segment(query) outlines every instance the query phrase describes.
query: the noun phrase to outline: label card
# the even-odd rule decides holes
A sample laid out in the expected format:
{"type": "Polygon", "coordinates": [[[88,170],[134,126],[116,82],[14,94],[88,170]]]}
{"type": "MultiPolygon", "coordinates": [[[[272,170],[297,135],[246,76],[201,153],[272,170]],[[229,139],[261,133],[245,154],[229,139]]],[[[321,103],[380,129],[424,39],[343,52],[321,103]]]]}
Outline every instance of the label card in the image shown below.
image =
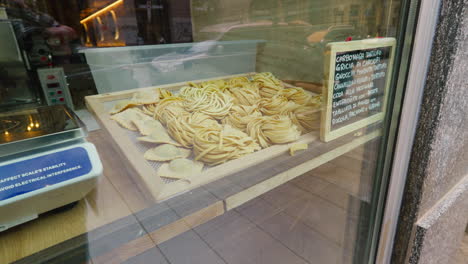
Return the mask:
{"type": "Polygon", "coordinates": [[[87,152],[84,148],[80,147],[74,148],[18,162],[0,166],[0,201],[33,191],[87,174],[92,170],[92,165],[87,152]]]}
{"type": "Polygon", "coordinates": [[[325,65],[325,80],[323,93],[324,97],[324,108],[322,112],[320,139],[327,142],[383,119],[386,107],[388,91],[392,74],[395,43],[395,38],[377,38],[354,41],[329,43],[327,47],[327,53],[325,65]]]}

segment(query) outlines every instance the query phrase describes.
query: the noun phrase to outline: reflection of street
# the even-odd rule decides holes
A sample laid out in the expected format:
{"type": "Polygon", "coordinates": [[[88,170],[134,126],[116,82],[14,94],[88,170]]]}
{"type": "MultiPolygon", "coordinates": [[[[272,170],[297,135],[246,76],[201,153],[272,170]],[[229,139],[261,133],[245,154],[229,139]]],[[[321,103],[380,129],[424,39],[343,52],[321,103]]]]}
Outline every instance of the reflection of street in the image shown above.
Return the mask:
{"type": "Polygon", "coordinates": [[[322,84],[324,55],[327,43],[335,41],[344,41],[348,38],[355,39],[361,38],[354,27],[348,25],[327,27],[319,26],[315,26],[302,21],[294,21],[287,23],[276,24],[272,21],[258,21],[256,22],[244,23],[240,24],[228,23],[214,25],[206,27],[199,31],[198,36],[201,39],[231,40],[246,39],[252,39],[265,41],[265,44],[260,45],[258,54],[257,65],[258,71],[271,71],[280,75],[282,79],[304,81],[322,84]],[[295,70],[290,70],[292,66],[295,70]]]}
{"type": "MultiPolygon", "coordinates": [[[[276,1],[254,0],[235,1],[236,7],[233,1],[222,0],[217,2],[218,9],[193,8],[194,41],[215,40],[244,40],[248,39],[263,40],[267,42],[259,50],[257,65],[258,71],[273,71],[282,79],[321,84],[323,80],[323,63],[326,44],[332,42],[354,40],[379,36],[386,32],[379,32],[379,27],[390,20],[393,24],[394,20],[384,17],[382,11],[375,7],[380,4],[376,1],[353,0],[344,2],[335,0],[331,1],[291,1],[280,0],[276,1]]],[[[395,1],[392,8],[399,6],[399,1],[395,1]]],[[[192,3],[197,7],[198,0],[192,3]]]]}

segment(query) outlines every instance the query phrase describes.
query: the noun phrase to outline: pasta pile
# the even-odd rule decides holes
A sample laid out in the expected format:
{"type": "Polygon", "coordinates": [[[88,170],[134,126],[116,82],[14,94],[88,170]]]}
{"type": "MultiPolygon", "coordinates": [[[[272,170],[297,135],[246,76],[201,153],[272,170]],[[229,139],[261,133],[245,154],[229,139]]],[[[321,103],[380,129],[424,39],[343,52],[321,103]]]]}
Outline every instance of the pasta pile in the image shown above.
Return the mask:
{"type": "Polygon", "coordinates": [[[172,119],[167,125],[168,131],[171,136],[178,142],[183,146],[188,148],[193,146],[193,139],[197,129],[200,129],[208,127],[216,128],[220,126],[217,121],[213,119],[209,116],[202,113],[195,112],[190,114],[184,115],[180,115],[172,119]]]}
{"type": "Polygon", "coordinates": [[[264,116],[255,118],[248,124],[246,129],[248,134],[253,138],[257,140],[262,148],[270,147],[273,144],[280,144],[292,142],[299,139],[301,133],[288,116],[280,115],[275,116],[264,116]]]}
{"type": "Polygon", "coordinates": [[[275,95],[274,97],[268,98],[264,98],[259,101],[259,107],[261,112],[265,115],[271,116],[276,115],[284,115],[294,111],[295,110],[301,106],[292,101],[289,101],[287,98],[280,95],[275,95]]]}
{"type": "Polygon", "coordinates": [[[295,88],[291,88],[280,90],[280,94],[285,97],[289,100],[300,105],[305,105],[312,99],[312,95],[308,93],[303,89],[298,87],[293,87],[295,88]]]}
{"type": "Polygon", "coordinates": [[[180,115],[186,114],[190,114],[183,107],[184,100],[183,99],[179,97],[175,97],[171,96],[161,100],[154,108],[153,114],[153,118],[154,118],[164,124],[167,124],[168,121],[180,115]]]}
{"type": "Polygon", "coordinates": [[[193,143],[193,147],[195,155],[195,160],[199,160],[210,165],[215,165],[223,163],[229,160],[235,159],[258,150],[260,150],[260,146],[253,139],[243,132],[228,125],[224,125],[222,129],[215,127],[201,129],[196,132],[193,143]]]}
{"type": "Polygon", "coordinates": [[[246,130],[247,124],[251,122],[251,120],[262,115],[258,109],[257,105],[251,106],[240,105],[236,105],[232,107],[230,112],[222,121],[223,124],[228,124],[232,126],[233,127],[245,132],[246,130]]]}
{"type": "Polygon", "coordinates": [[[212,84],[209,84],[202,88],[188,87],[182,88],[181,92],[181,96],[185,99],[183,104],[185,109],[190,112],[198,112],[203,113],[212,117],[216,119],[222,119],[228,114],[230,109],[233,105],[232,98],[228,96],[224,93],[220,91],[217,87],[212,84]]]}
{"type": "Polygon", "coordinates": [[[200,172],[203,164],[216,165],[235,159],[275,144],[283,144],[293,142],[299,139],[300,135],[317,129],[322,98],[298,87],[287,87],[271,73],[259,73],[250,77],[237,77],[226,80],[216,80],[197,83],[190,82],[174,94],[162,88],[138,92],[134,94],[132,99],[119,101],[111,110],[112,118],[128,129],[140,132],[145,137],[139,137],[138,141],[159,145],[145,152],[145,159],[156,161],[168,161],[161,166],[160,176],[177,179],[187,177],[192,173],[200,172]],[[183,164],[183,168],[178,168],[178,164],[183,164]]]}
{"type": "Polygon", "coordinates": [[[255,85],[249,84],[243,87],[235,87],[231,88],[227,91],[225,93],[232,97],[233,101],[234,104],[251,106],[257,104],[261,97],[258,89],[255,85]]]}
{"type": "Polygon", "coordinates": [[[246,84],[249,84],[250,82],[248,78],[246,77],[236,77],[229,79],[227,82],[228,87],[242,87],[246,84]]]}
{"type": "Polygon", "coordinates": [[[260,73],[253,76],[253,78],[254,82],[258,83],[260,87],[260,94],[262,97],[269,98],[274,96],[280,91],[284,88],[284,87],[281,81],[275,77],[274,77],[272,73],[267,72],[265,73],[260,73]]]}
{"type": "Polygon", "coordinates": [[[196,84],[192,82],[188,82],[188,85],[191,87],[209,90],[214,88],[216,90],[222,91],[227,88],[227,84],[226,81],[222,80],[213,80],[211,81],[207,81],[196,84]]]}
{"type": "Polygon", "coordinates": [[[316,108],[308,106],[300,106],[300,107],[290,114],[291,121],[300,129],[302,133],[305,133],[309,131],[315,130],[319,128],[317,124],[320,118],[320,112],[316,111],[316,108]]]}

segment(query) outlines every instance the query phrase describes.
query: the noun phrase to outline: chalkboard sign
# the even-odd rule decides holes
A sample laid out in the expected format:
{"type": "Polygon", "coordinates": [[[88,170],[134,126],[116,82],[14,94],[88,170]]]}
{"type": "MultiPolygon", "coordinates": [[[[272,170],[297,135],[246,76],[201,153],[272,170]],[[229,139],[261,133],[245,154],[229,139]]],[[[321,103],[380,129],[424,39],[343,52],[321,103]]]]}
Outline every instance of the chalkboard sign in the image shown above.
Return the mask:
{"type": "Polygon", "coordinates": [[[387,100],[388,89],[392,71],[395,42],[395,38],[379,38],[345,42],[328,43],[327,48],[327,54],[325,66],[325,80],[323,93],[325,106],[322,112],[321,139],[326,142],[351,132],[383,119],[387,100]]]}

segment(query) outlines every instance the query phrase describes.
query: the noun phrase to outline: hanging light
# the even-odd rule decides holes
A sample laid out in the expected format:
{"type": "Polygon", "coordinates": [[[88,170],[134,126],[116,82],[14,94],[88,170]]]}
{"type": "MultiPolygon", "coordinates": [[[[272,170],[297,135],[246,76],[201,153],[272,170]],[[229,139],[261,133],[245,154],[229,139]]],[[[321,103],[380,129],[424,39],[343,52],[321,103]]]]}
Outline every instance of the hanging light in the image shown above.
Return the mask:
{"type": "Polygon", "coordinates": [[[80,21],[81,24],[83,24],[90,20],[99,16],[109,11],[117,6],[121,4],[123,4],[123,0],[117,0],[111,4],[101,9],[85,18],[80,21]]]}

